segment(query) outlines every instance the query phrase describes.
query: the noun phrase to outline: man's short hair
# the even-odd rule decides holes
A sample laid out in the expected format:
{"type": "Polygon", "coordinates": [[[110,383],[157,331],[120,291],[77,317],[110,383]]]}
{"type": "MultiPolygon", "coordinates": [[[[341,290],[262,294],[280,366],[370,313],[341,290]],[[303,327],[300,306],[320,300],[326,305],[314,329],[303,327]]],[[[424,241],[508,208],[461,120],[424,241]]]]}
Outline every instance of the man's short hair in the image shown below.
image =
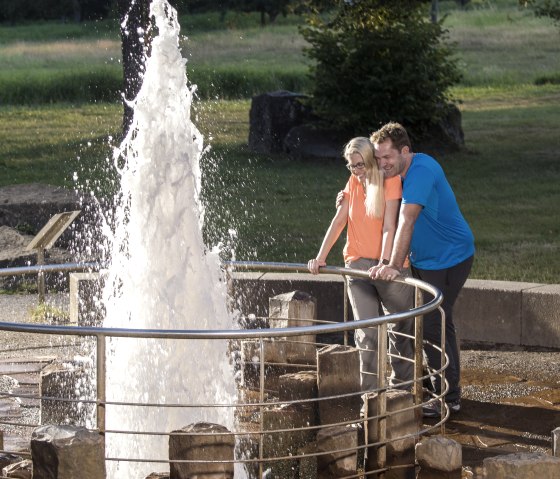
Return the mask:
{"type": "Polygon", "coordinates": [[[389,140],[391,140],[394,147],[400,152],[404,146],[408,146],[411,150],[411,143],[406,130],[402,125],[396,122],[390,122],[371,134],[370,141],[374,144],[379,144],[389,140]]]}

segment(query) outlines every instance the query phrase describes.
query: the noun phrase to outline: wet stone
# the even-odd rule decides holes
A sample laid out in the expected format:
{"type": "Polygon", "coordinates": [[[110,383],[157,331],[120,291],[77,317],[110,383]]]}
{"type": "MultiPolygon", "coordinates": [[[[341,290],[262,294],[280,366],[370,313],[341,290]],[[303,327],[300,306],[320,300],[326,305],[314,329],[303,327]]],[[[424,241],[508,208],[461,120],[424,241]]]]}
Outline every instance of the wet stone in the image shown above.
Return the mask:
{"type": "Polygon", "coordinates": [[[66,478],[95,479],[105,479],[105,458],[104,437],[97,432],[74,426],[42,426],[34,430],[31,439],[31,451],[33,463],[34,473],[37,478],[49,479],[66,478]]]}
{"type": "Polygon", "coordinates": [[[169,461],[200,461],[198,462],[170,462],[170,479],[210,478],[229,479],[233,478],[234,468],[233,464],[235,441],[234,437],[226,427],[212,423],[201,422],[191,424],[179,430],[172,431],[169,437],[169,461]]]}
{"type": "Polygon", "coordinates": [[[560,476],[560,458],[538,453],[518,453],[489,458],[484,459],[483,463],[484,473],[485,477],[495,479],[524,479],[528,478],[549,479],[558,479],[560,476]]]}
{"type": "Polygon", "coordinates": [[[451,439],[440,436],[437,436],[424,439],[416,445],[416,458],[420,466],[428,469],[446,472],[461,470],[462,464],[462,449],[460,444],[451,439]]]}

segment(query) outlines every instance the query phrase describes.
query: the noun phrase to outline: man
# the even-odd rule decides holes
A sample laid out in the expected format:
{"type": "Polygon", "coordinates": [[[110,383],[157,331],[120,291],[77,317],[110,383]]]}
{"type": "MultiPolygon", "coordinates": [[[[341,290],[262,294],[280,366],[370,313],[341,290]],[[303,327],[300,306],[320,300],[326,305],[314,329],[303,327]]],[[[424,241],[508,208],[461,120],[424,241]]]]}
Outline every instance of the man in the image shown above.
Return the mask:
{"type": "MultiPolygon", "coordinates": [[[[443,294],[442,306],[446,317],[446,352],[449,357],[449,366],[446,371],[446,378],[449,383],[449,390],[445,398],[447,405],[452,412],[458,412],[460,408],[460,365],[459,352],[452,312],[454,303],[470,272],[474,256],[474,237],[460,210],[453,192],[440,165],[431,156],[420,153],[413,153],[407,132],[401,124],[391,122],[372,134],[370,138],[374,146],[376,158],[386,177],[400,176],[403,182],[403,191],[397,233],[389,264],[372,268],[370,276],[391,281],[399,275],[408,254],[411,262],[413,276],[438,288],[443,294]]],[[[435,311],[424,316],[424,339],[438,346],[441,340],[441,324],[439,311],[435,311]]],[[[429,345],[425,349],[429,367],[433,369],[440,369],[441,353],[429,345]]],[[[439,417],[441,413],[439,400],[424,406],[424,417],[439,417]]],[[[435,382],[435,392],[441,392],[441,382],[438,377],[435,382]]],[[[432,297],[426,293],[425,302],[432,297]]]]}

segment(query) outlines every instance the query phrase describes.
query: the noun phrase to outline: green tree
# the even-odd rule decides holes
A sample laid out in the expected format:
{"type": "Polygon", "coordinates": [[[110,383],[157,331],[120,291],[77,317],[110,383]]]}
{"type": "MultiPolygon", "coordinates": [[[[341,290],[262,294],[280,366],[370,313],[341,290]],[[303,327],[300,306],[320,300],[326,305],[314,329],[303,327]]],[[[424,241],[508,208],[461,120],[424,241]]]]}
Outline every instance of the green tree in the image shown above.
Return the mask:
{"type": "Polygon", "coordinates": [[[560,25],[560,0],[522,0],[521,3],[532,8],[537,16],[544,16],[552,18],[556,23],[560,25]]]}
{"type": "Polygon", "coordinates": [[[305,53],[314,61],[311,73],[313,83],[311,103],[314,111],[326,122],[347,132],[364,134],[391,120],[405,124],[413,137],[420,139],[432,124],[436,123],[447,113],[447,109],[453,102],[448,89],[461,79],[451,48],[445,42],[446,33],[440,22],[430,23],[428,1],[406,0],[339,0],[327,20],[324,15],[310,15],[301,31],[310,46],[305,53]]]}

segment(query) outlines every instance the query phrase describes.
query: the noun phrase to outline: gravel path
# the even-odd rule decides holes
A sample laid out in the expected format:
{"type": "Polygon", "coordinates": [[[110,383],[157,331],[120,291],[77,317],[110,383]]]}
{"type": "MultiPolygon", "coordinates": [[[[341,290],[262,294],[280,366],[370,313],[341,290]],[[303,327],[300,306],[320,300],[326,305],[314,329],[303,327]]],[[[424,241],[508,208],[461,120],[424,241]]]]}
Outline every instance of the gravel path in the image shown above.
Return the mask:
{"type": "MultiPolygon", "coordinates": [[[[70,336],[56,336],[50,335],[0,331],[0,358],[47,355],[53,354],[53,348],[58,351],[57,355],[72,354],[71,350],[65,351],[66,348],[76,346],[76,339],[70,336]]],[[[0,322],[25,323],[39,322],[56,323],[57,319],[47,316],[44,321],[37,318],[37,314],[40,310],[37,294],[0,294],[0,322]]],[[[69,293],[59,293],[57,294],[49,294],[45,299],[45,303],[48,307],[68,314],[69,306],[69,293]]]]}

